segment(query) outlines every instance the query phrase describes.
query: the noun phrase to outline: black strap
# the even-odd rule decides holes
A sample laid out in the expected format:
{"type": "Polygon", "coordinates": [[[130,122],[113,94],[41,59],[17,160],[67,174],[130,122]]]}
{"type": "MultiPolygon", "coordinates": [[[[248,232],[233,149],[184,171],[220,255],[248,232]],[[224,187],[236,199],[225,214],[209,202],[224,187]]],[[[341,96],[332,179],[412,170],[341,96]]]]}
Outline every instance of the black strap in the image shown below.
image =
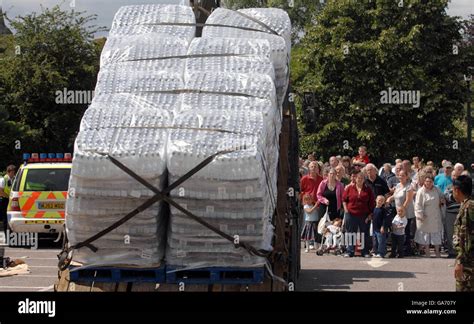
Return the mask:
{"type": "MultiPolygon", "coordinates": [[[[227,92],[214,91],[210,91],[195,89],[178,89],[174,90],[160,90],[142,91],[138,91],[133,94],[138,95],[144,93],[154,93],[175,94],[188,93],[207,94],[211,94],[222,95],[244,97],[250,98],[267,99],[267,97],[241,93],[227,92]]],[[[129,94],[131,93],[124,92],[122,93],[129,94]]],[[[106,93],[109,94],[116,94],[114,93],[106,93]]],[[[122,92],[118,92],[116,93],[120,93],[122,92]]]]}
{"type": "MultiPolygon", "coordinates": [[[[232,131],[228,130],[213,128],[208,128],[186,127],[182,127],[176,126],[172,127],[164,126],[135,126],[131,127],[127,126],[112,126],[106,128],[111,129],[135,129],[133,128],[142,129],[164,129],[171,130],[169,129],[184,130],[189,130],[202,131],[215,132],[240,135],[245,135],[250,136],[255,135],[255,133],[245,132],[232,131]]],[[[87,129],[97,130],[101,129],[98,127],[94,128],[87,124],[86,123],[87,129]]]]}
{"type": "Polygon", "coordinates": [[[91,244],[93,242],[120,226],[141,212],[147,209],[157,202],[164,199],[169,192],[178,186],[207,165],[217,156],[224,153],[228,153],[233,151],[221,151],[207,158],[190,171],[167,188],[162,192],[149,183],[112,156],[105,154],[100,154],[105,156],[114,164],[140,183],[155,193],[155,196],[151,198],[119,220],[110,226],[84,241],[70,247],[70,249],[78,249],[85,246],[90,248],[92,251],[96,252],[97,248],[91,244]]]}
{"type": "Polygon", "coordinates": [[[219,53],[215,54],[199,54],[185,55],[165,56],[157,57],[145,58],[133,59],[121,61],[117,61],[116,63],[123,62],[130,62],[141,61],[156,60],[179,59],[188,59],[199,58],[222,57],[243,57],[252,58],[256,57],[261,58],[262,56],[254,54],[247,54],[227,53],[219,53]]]}
{"type": "Polygon", "coordinates": [[[166,23],[145,23],[139,25],[147,25],[178,26],[182,26],[205,27],[218,27],[231,28],[249,31],[265,33],[270,33],[275,35],[279,35],[278,33],[265,24],[253,18],[242,13],[238,13],[241,15],[257,23],[263,27],[268,30],[268,32],[263,30],[247,27],[230,25],[220,24],[197,23],[170,23],[172,22],[166,23]]]}
{"type": "Polygon", "coordinates": [[[190,171],[167,188],[162,193],[157,189],[120,162],[114,158],[109,156],[111,162],[142,184],[157,194],[161,196],[161,199],[168,203],[179,210],[184,214],[217,234],[233,243],[237,247],[243,247],[252,254],[262,256],[267,256],[268,252],[264,251],[258,250],[244,242],[234,243],[234,237],[224,232],[203,220],[199,217],[188,211],[166,195],[178,186],[207,165],[216,157],[221,154],[234,152],[241,149],[246,149],[243,147],[238,149],[221,151],[207,158],[190,171]]]}
{"type": "MultiPolygon", "coordinates": [[[[67,268],[72,260],[72,251],[86,246],[94,252],[98,252],[98,248],[91,244],[93,242],[120,226],[141,212],[152,206],[155,203],[162,200],[173,206],[189,217],[211,230],[222,237],[234,243],[234,237],[222,231],[188,211],[167,196],[167,194],[191,177],[211,162],[219,155],[234,152],[241,149],[245,149],[245,145],[243,147],[236,149],[220,151],[210,156],[180,178],[161,192],[156,188],[119,161],[110,155],[98,153],[107,157],[113,163],[123,171],[132,177],[146,187],[156,194],[144,203],[110,226],[82,242],[76,244],[62,251],[59,257],[59,267],[62,271],[67,268]]],[[[234,245],[237,247],[242,247],[247,250],[250,254],[265,257],[269,255],[269,251],[259,250],[248,244],[239,240],[239,243],[234,245]]]]}
{"type": "Polygon", "coordinates": [[[239,11],[235,11],[235,12],[243,17],[244,17],[254,22],[268,30],[272,34],[280,36],[277,32],[270,27],[264,23],[255,18],[252,17],[244,13],[239,11]]]}

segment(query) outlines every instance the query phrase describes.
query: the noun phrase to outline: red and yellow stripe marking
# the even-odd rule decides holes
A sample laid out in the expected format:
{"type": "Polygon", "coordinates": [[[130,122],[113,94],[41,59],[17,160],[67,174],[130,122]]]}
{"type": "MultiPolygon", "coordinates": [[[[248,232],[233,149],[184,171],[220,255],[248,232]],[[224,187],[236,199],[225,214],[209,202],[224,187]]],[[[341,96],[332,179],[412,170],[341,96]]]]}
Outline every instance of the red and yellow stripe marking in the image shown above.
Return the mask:
{"type": "Polygon", "coordinates": [[[46,218],[53,218],[64,219],[65,215],[65,210],[38,210],[38,207],[36,203],[39,200],[43,200],[63,202],[67,199],[67,192],[32,192],[30,196],[22,199],[22,196],[24,196],[24,192],[19,192],[18,195],[20,202],[20,207],[22,216],[26,218],[33,218],[37,219],[46,218]]]}

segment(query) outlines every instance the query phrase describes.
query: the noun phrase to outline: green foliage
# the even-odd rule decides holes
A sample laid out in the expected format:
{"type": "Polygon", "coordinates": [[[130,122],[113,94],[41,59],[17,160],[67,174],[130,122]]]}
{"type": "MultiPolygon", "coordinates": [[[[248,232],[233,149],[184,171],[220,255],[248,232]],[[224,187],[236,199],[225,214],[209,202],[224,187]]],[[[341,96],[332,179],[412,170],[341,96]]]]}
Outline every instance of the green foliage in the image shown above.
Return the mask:
{"type": "MultiPolygon", "coordinates": [[[[329,1],[317,18],[318,23],[307,30],[300,46],[293,51],[292,62],[292,83],[295,90],[301,97],[304,92],[314,92],[317,102],[317,131],[313,134],[303,134],[301,152],[306,153],[315,151],[325,159],[334,153],[354,155],[359,145],[367,145],[371,154],[380,162],[391,161],[397,157],[409,157],[416,155],[437,161],[447,157],[454,160],[466,159],[471,152],[463,141],[463,134],[452,123],[463,118],[463,107],[467,93],[463,77],[468,65],[472,65],[472,46],[460,48],[458,55],[453,54],[453,46],[461,41],[461,23],[446,14],[444,2],[404,1],[404,7],[398,7],[398,2],[377,1],[329,1]],[[415,107],[411,104],[381,104],[381,92],[390,88],[397,90],[419,90],[421,94],[420,107],[415,107]],[[459,150],[453,149],[453,140],[458,140],[459,150]],[[343,146],[347,142],[351,149],[343,146]]],[[[301,121],[301,100],[297,100],[300,125],[301,121]]]]}
{"type": "Polygon", "coordinates": [[[4,99],[6,95],[4,78],[2,78],[2,68],[0,68],[0,144],[1,152],[0,159],[0,163],[2,163],[2,167],[15,162],[17,159],[17,153],[15,149],[15,141],[20,141],[21,144],[27,144],[30,138],[38,135],[27,126],[12,120],[11,119],[4,99]]]}
{"type": "Polygon", "coordinates": [[[10,56],[14,54],[14,36],[12,35],[0,35],[0,62],[2,62],[3,58],[7,56],[10,56]]]}
{"type": "Polygon", "coordinates": [[[9,50],[9,54],[2,57],[0,76],[3,92],[0,96],[3,108],[3,123],[8,125],[11,132],[0,132],[0,145],[3,151],[12,152],[13,156],[0,156],[0,166],[15,160],[19,160],[21,151],[42,151],[50,152],[72,151],[74,139],[79,128],[80,120],[88,104],[56,104],[56,92],[65,90],[94,90],[99,64],[99,57],[104,41],[93,41],[94,33],[104,29],[89,25],[96,16],[85,16],[83,12],[63,11],[57,6],[50,9],[45,9],[39,14],[35,13],[18,18],[10,23],[14,30],[14,45],[20,52],[9,50]],[[21,140],[21,150],[14,150],[14,146],[17,140],[21,140]]]}

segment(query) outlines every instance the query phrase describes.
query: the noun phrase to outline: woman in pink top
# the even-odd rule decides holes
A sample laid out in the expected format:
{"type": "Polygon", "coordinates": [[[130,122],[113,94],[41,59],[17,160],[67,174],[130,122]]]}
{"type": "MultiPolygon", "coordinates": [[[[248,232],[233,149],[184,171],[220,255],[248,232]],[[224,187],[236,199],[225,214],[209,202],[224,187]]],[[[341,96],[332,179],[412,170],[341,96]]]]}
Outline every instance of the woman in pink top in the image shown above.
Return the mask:
{"type": "Polygon", "coordinates": [[[341,182],[336,179],[336,172],[334,168],[330,168],[328,173],[328,177],[321,182],[318,188],[317,195],[318,202],[320,203],[319,210],[319,215],[323,216],[327,210],[331,221],[335,219],[341,217],[342,198],[343,196],[344,186],[341,182]]]}

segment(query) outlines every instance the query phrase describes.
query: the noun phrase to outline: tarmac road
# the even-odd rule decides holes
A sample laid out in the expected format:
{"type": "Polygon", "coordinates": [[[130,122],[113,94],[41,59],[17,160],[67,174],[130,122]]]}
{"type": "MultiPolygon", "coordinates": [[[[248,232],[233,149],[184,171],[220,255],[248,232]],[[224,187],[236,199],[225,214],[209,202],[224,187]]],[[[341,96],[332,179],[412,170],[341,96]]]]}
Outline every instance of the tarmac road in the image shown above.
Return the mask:
{"type": "MultiPolygon", "coordinates": [[[[2,246],[0,247],[5,249],[4,256],[13,259],[21,259],[29,266],[30,274],[25,274],[6,277],[0,277],[0,291],[4,292],[15,291],[53,291],[53,284],[57,281],[58,267],[57,269],[58,260],[57,255],[60,251],[60,245],[49,240],[40,240],[38,249],[34,249],[18,247],[13,248],[2,246]]],[[[3,241],[3,232],[0,241],[3,241]]]]}
{"type": "MultiPolygon", "coordinates": [[[[306,253],[302,250],[302,267],[296,287],[297,291],[372,291],[376,292],[389,291],[455,291],[455,282],[453,272],[454,259],[447,259],[445,255],[440,258],[407,257],[403,259],[383,259],[355,257],[351,258],[344,258],[333,254],[321,256],[316,255],[315,250],[306,253]]],[[[57,255],[60,251],[60,246],[50,241],[41,241],[38,249],[4,247],[5,255],[13,259],[21,259],[27,263],[30,270],[29,274],[0,278],[0,291],[53,291],[53,285],[57,279],[57,255]]]]}
{"type": "Polygon", "coordinates": [[[302,268],[298,282],[296,287],[298,291],[367,291],[372,292],[395,291],[455,291],[454,268],[454,259],[447,259],[445,254],[440,258],[408,257],[401,259],[390,259],[364,258],[360,257],[346,258],[332,254],[321,256],[316,255],[314,249],[307,253],[302,251],[301,256],[302,268]]]}

